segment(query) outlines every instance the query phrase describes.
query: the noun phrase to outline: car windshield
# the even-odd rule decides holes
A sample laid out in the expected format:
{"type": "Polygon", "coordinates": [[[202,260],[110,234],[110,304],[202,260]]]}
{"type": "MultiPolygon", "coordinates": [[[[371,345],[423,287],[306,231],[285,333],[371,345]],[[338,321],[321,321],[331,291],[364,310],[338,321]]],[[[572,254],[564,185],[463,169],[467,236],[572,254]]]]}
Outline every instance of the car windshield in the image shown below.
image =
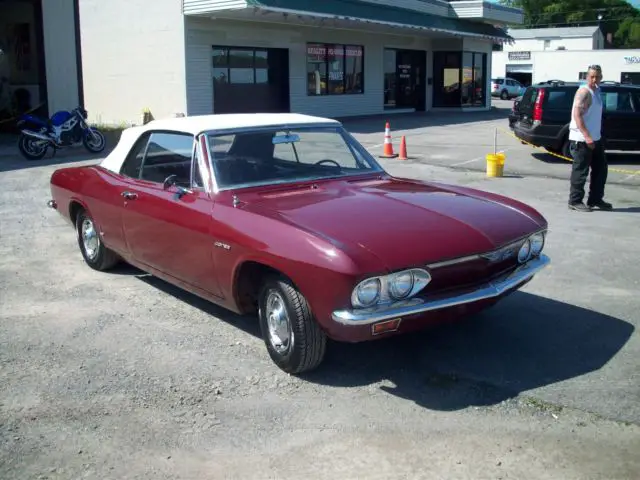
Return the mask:
{"type": "Polygon", "coordinates": [[[339,127],[304,127],[288,129],[263,129],[225,134],[212,134],[208,135],[213,169],[219,189],[226,189],[359,175],[383,171],[368,152],[350,135],[339,127]]]}

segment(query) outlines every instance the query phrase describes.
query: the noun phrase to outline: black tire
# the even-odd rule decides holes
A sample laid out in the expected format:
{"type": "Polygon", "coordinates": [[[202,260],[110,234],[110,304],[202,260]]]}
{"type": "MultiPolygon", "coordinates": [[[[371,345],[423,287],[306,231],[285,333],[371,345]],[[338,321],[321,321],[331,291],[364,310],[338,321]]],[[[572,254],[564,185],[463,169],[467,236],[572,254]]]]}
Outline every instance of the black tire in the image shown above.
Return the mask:
{"type": "Polygon", "coordinates": [[[119,257],[104,245],[100,238],[99,230],[92,218],[86,210],[82,209],[77,215],[75,223],[78,244],[83,257],[86,263],[92,268],[99,271],[107,270],[119,263],[119,257]],[[89,228],[93,230],[94,247],[89,248],[85,242],[83,233],[85,228],[89,228]]]}
{"type": "Polygon", "coordinates": [[[260,290],[259,297],[259,322],[262,336],[269,354],[274,363],[285,372],[292,374],[297,374],[310,371],[318,367],[322,362],[325,355],[327,338],[315,320],[306,299],[289,280],[281,276],[267,276],[260,290]],[[281,318],[288,337],[286,342],[279,342],[284,347],[280,351],[275,344],[269,327],[268,316],[273,306],[280,306],[286,315],[281,318]],[[270,305],[273,300],[274,304],[270,305]]]}
{"type": "Polygon", "coordinates": [[[43,147],[39,153],[33,153],[32,149],[28,147],[28,144],[37,140],[25,134],[21,134],[18,141],[18,148],[23,157],[29,160],[40,160],[47,154],[48,146],[43,147]]]}
{"type": "Polygon", "coordinates": [[[102,152],[105,148],[106,144],[106,140],[103,133],[99,129],[91,127],[91,129],[83,133],[83,137],[82,139],[84,147],[91,153],[98,153],[102,152]],[[96,139],[92,138],[94,134],[98,138],[96,139]]]}
{"type": "Polygon", "coordinates": [[[507,100],[509,97],[508,91],[507,90],[503,90],[501,93],[500,98],[503,100],[507,100]]]}

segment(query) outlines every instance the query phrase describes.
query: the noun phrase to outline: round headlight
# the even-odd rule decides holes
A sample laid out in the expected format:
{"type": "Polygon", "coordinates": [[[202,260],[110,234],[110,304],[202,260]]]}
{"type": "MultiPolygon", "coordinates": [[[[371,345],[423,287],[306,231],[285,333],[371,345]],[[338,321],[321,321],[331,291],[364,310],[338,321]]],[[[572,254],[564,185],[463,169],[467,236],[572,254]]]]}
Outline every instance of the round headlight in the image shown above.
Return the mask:
{"type": "Polygon", "coordinates": [[[544,247],[545,239],[544,233],[540,232],[535,234],[530,238],[531,242],[531,252],[533,256],[539,255],[544,247]]]}
{"type": "Polygon", "coordinates": [[[376,278],[363,281],[356,287],[355,294],[355,299],[357,303],[362,306],[370,306],[378,299],[380,294],[381,286],[380,280],[376,278]]]}
{"type": "Polygon", "coordinates": [[[414,277],[412,271],[402,272],[392,276],[389,282],[389,288],[391,296],[396,299],[401,299],[407,296],[411,291],[413,287],[414,281],[414,277]]]}
{"type": "Polygon", "coordinates": [[[523,244],[520,249],[518,253],[518,260],[521,264],[522,263],[526,262],[529,258],[531,251],[531,243],[529,239],[527,239],[523,244]]]}

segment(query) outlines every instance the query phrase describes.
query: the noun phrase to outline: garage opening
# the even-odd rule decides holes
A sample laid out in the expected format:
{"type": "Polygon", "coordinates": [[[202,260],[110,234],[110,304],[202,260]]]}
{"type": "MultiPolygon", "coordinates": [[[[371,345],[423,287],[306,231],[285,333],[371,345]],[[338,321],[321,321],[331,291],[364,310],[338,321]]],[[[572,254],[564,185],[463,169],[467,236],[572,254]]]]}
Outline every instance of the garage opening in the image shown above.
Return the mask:
{"type": "Polygon", "coordinates": [[[533,64],[516,64],[514,65],[506,65],[506,76],[516,80],[526,87],[530,86],[532,83],[532,78],[533,64]]]}
{"type": "Polygon", "coordinates": [[[287,49],[276,49],[240,47],[213,46],[213,61],[214,99],[213,112],[218,113],[286,113],[290,112],[289,89],[289,58],[287,49]]]}
{"type": "Polygon", "coordinates": [[[47,98],[44,53],[42,10],[41,0],[2,0],[0,4],[0,132],[14,132],[18,116],[26,112],[31,112],[38,115],[47,116],[47,98]]]}

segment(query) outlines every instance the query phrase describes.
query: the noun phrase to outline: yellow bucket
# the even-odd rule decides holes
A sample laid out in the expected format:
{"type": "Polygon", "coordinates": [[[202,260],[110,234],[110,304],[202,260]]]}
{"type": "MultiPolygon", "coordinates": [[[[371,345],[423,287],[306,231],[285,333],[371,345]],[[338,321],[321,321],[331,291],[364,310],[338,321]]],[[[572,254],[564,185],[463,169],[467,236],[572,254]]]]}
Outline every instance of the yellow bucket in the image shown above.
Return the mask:
{"type": "Polygon", "coordinates": [[[502,151],[498,153],[494,154],[491,153],[486,155],[486,171],[488,177],[503,177],[503,172],[505,160],[505,155],[502,151]]]}

